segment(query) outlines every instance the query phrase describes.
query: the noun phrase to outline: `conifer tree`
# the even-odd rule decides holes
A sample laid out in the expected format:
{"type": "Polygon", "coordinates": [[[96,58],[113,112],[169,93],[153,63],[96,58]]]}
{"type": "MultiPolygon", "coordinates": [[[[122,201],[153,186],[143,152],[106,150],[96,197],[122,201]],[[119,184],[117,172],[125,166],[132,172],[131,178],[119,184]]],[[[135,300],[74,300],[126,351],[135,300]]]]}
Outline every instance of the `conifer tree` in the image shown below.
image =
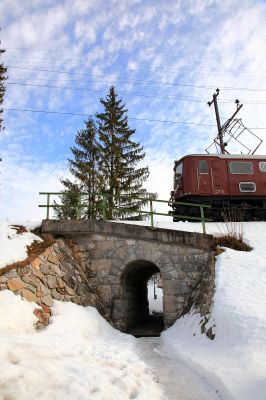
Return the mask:
{"type": "Polygon", "coordinates": [[[100,182],[101,180],[98,167],[99,157],[99,145],[97,141],[97,131],[93,120],[89,119],[88,121],[85,121],[85,129],[78,131],[75,141],[77,147],[71,147],[71,149],[74,159],[69,161],[69,170],[75,179],[74,183],[67,179],[66,180],[62,179],[61,182],[65,187],[65,191],[61,196],[62,207],[55,207],[55,211],[58,218],[71,219],[79,218],[94,219],[98,217],[99,211],[99,196],[95,194],[100,188],[100,182]],[[77,193],[88,193],[81,197],[77,193]]]}
{"type": "MultiPolygon", "coordinates": [[[[6,74],[7,70],[6,66],[5,68],[3,61],[1,64],[0,62],[0,133],[3,128],[3,122],[2,115],[3,111],[2,106],[4,98],[5,88],[4,82],[7,78],[6,74]]],[[[0,54],[2,54],[6,51],[5,50],[0,48],[0,54]]],[[[0,39],[0,43],[1,45],[1,41],[0,39]]]]}
{"type": "Polygon", "coordinates": [[[138,163],[145,157],[142,146],[132,138],[136,130],[130,128],[128,124],[127,110],[121,99],[117,99],[117,95],[112,85],[105,99],[101,99],[100,101],[104,108],[104,112],[96,114],[98,125],[101,155],[99,162],[101,173],[104,179],[104,192],[108,195],[107,200],[107,219],[114,219],[118,218],[127,219],[142,219],[142,215],[137,212],[147,203],[147,200],[134,199],[134,197],[148,197],[148,193],[142,186],[149,176],[149,172],[148,167],[137,167],[138,163]],[[124,208],[124,211],[114,210],[114,207],[124,208]]]}

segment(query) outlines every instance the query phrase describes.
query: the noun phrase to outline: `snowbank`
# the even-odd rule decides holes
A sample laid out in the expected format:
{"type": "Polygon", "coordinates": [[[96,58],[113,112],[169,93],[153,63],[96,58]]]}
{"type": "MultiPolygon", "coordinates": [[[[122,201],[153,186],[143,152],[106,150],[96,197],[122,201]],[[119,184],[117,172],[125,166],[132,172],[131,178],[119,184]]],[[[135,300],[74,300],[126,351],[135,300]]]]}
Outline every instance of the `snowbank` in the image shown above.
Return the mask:
{"type": "MultiPolygon", "coordinates": [[[[28,231],[18,234],[16,230],[10,222],[1,222],[0,227],[0,242],[1,246],[0,257],[0,269],[7,265],[15,262],[22,261],[27,257],[27,246],[31,244],[35,240],[40,241],[41,239],[37,236],[28,231]]],[[[40,223],[23,223],[23,225],[29,230],[41,224],[40,223]]]]}
{"type": "MultiPolygon", "coordinates": [[[[172,357],[174,352],[178,358],[182,357],[185,361],[189,363],[200,373],[205,373],[206,377],[211,380],[224,399],[251,400],[266,400],[266,342],[265,338],[266,326],[266,304],[265,300],[266,286],[266,270],[265,266],[266,248],[266,222],[254,222],[245,224],[245,240],[255,249],[250,252],[240,252],[228,249],[217,258],[216,269],[216,286],[213,309],[210,321],[207,326],[214,326],[215,339],[212,341],[200,333],[200,316],[191,314],[185,316],[179,320],[169,329],[163,333],[162,338],[164,351],[172,357]]],[[[223,226],[209,223],[208,230],[220,232],[223,226]]],[[[190,229],[197,230],[196,224],[188,224],[180,223],[175,224],[190,229]]]]}
{"type": "Polygon", "coordinates": [[[37,398],[41,400],[74,399],[93,399],[97,400],[110,399],[120,400],[131,399],[145,400],[149,398],[156,400],[163,400],[162,392],[146,365],[136,354],[135,344],[137,339],[114,330],[98,313],[94,308],[88,307],[84,308],[71,303],[55,302],[52,324],[45,330],[38,332],[33,330],[33,323],[36,319],[32,313],[34,306],[8,291],[2,291],[0,295],[0,389],[0,399],[25,400],[32,400],[37,398]]]}

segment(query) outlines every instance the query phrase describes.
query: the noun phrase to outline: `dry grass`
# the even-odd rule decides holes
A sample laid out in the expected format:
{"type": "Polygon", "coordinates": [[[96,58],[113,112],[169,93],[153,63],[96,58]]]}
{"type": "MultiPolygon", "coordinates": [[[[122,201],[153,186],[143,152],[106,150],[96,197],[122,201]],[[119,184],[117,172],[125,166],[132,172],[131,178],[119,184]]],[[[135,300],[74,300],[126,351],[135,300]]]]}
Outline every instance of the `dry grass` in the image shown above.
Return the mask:
{"type": "Polygon", "coordinates": [[[22,234],[26,232],[28,232],[28,230],[22,225],[10,225],[12,229],[16,230],[17,235],[18,234],[22,234]]]}
{"type": "Polygon", "coordinates": [[[229,248],[240,251],[250,251],[253,249],[249,245],[245,243],[241,237],[238,237],[234,235],[227,234],[214,238],[216,246],[228,247],[229,248]]]}

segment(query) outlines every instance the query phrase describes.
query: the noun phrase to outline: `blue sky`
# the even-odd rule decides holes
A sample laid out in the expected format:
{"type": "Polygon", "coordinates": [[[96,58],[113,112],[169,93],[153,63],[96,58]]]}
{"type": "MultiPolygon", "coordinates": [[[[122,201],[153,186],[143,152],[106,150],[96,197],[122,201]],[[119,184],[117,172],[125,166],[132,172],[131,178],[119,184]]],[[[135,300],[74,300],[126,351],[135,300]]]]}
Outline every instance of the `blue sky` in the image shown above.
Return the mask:
{"type": "MultiPolygon", "coordinates": [[[[214,110],[206,105],[217,87],[222,90],[219,96],[221,117],[227,118],[235,109],[234,101],[237,97],[245,104],[239,115],[248,128],[266,128],[265,112],[266,98],[266,24],[266,1],[205,0],[123,1],[80,0],[50,1],[2,0],[0,6],[2,47],[6,49],[4,61],[8,68],[8,78],[4,109],[43,111],[80,114],[76,115],[15,111],[5,111],[4,118],[6,129],[0,134],[1,174],[0,200],[1,204],[0,218],[10,218],[34,219],[43,217],[43,210],[38,210],[39,192],[60,190],[59,178],[68,175],[67,160],[77,131],[83,128],[86,116],[101,110],[99,99],[105,96],[112,83],[127,106],[131,127],[136,129],[135,139],[142,143],[146,152],[145,164],[149,166],[151,174],[147,187],[167,200],[171,189],[173,161],[186,154],[203,152],[216,134],[214,110]]],[[[259,153],[266,153],[266,129],[253,129],[264,141],[259,153]]]]}

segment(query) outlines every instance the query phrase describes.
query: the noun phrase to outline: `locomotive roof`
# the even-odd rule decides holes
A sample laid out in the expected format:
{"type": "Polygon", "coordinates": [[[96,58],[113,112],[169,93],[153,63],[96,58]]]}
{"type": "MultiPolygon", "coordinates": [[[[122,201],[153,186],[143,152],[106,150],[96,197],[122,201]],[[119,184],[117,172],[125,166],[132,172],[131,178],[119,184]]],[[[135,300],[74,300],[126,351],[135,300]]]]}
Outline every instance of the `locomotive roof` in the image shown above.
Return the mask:
{"type": "Polygon", "coordinates": [[[178,162],[187,157],[214,157],[224,159],[264,159],[264,160],[266,159],[266,155],[253,155],[235,154],[190,154],[184,156],[175,162],[178,162]]]}

